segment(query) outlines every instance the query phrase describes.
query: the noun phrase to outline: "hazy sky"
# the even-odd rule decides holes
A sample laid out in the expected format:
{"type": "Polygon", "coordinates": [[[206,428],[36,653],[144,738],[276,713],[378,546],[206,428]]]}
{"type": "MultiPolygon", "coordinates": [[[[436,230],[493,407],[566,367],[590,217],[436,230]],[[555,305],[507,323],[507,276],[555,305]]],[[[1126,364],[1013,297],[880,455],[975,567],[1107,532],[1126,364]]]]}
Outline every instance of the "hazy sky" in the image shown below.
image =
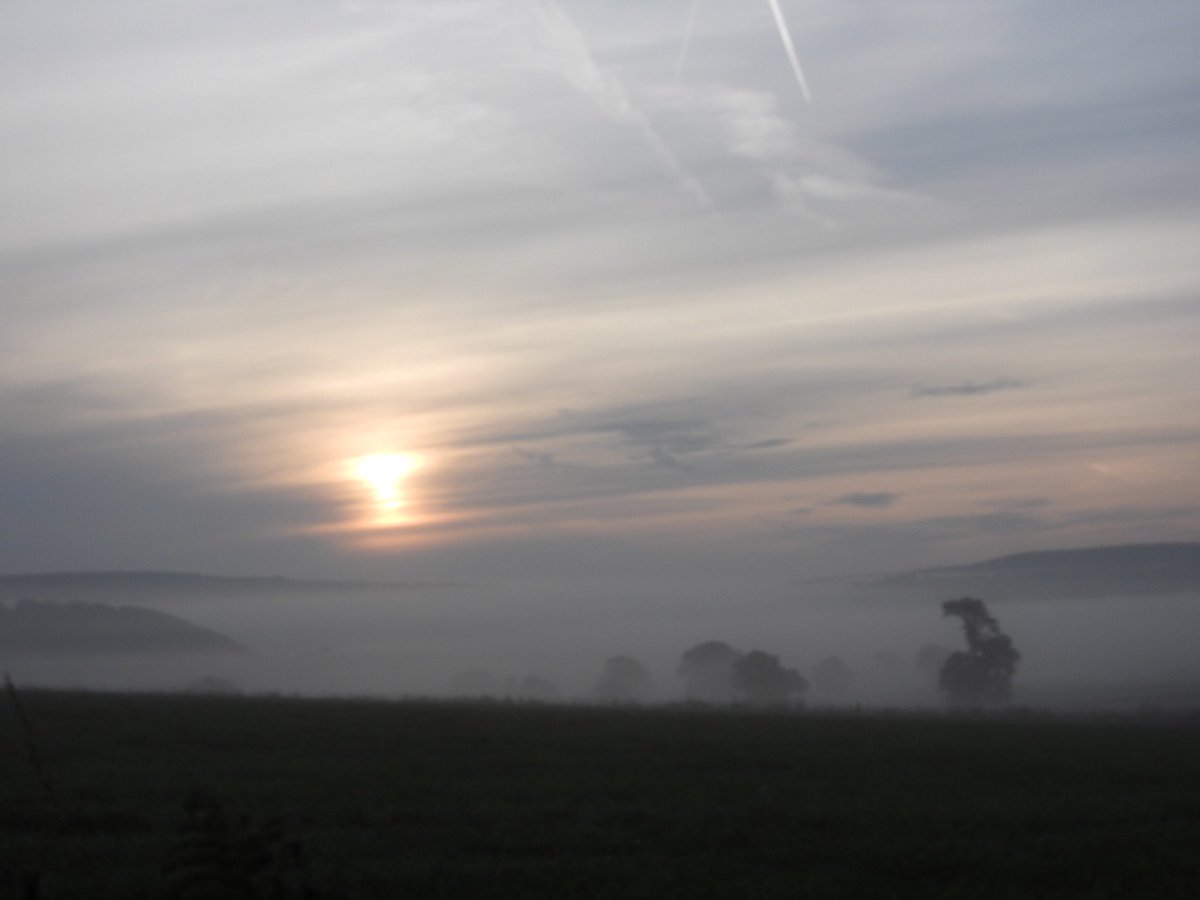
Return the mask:
{"type": "Polygon", "coordinates": [[[967,561],[1027,549],[1196,538],[1200,531],[1200,6],[1180,0],[995,0],[889,3],[780,0],[806,84],[797,80],[769,0],[156,1],[0,4],[0,571],[128,568],[331,577],[459,578],[473,581],[748,578],[785,586],[804,578],[967,561]],[[407,475],[359,477],[358,459],[402,453],[407,475]]]}

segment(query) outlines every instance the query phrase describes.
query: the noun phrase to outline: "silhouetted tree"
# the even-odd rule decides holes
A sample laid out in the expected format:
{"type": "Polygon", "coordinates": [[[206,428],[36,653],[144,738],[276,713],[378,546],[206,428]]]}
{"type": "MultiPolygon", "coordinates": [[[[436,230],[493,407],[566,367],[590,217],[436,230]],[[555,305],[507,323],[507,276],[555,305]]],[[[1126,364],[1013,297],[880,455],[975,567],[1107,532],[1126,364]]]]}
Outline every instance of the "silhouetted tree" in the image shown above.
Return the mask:
{"type": "Polygon", "coordinates": [[[645,699],[649,693],[651,680],[648,670],[636,659],[623,655],[617,655],[606,660],[599,680],[594,691],[595,697],[602,702],[637,702],[645,699]]]}
{"type": "Polygon", "coordinates": [[[838,656],[829,656],[811,669],[810,674],[813,688],[817,693],[827,697],[837,697],[845,695],[853,684],[854,674],[848,665],[838,656]]]}
{"type": "Polygon", "coordinates": [[[940,671],[939,685],[952,703],[971,706],[1007,702],[1011,697],[1011,683],[1019,656],[1010,638],[1002,633],[996,620],[989,614],[982,600],[966,597],[943,602],[944,615],[961,619],[967,644],[967,652],[954,652],[945,661],[940,671]]]}
{"type": "Polygon", "coordinates": [[[685,694],[689,699],[720,703],[729,702],[734,699],[734,690],[730,670],[740,654],[724,641],[711,640],[694,646],[683,654],[677,672],[685,681],[685,694]]]}
{"type": "Polygon", "coordinates": [[[737,659],[731,666],[732,683],[739,695],[748,702],[761,705],[782,705],[797,701],[807,689],[809,683],[797,670],[783,667],[777,656],[754,650],[737,659]]]}

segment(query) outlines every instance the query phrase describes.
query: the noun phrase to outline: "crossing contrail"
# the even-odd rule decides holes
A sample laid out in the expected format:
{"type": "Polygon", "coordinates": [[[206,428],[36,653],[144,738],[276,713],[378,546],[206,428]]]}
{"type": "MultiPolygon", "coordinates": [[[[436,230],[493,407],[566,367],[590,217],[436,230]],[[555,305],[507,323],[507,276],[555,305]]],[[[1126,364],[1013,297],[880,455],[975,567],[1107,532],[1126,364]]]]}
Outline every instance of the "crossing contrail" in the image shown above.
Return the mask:
{"type": "Polygon", "coordinates": [[[805,76],[799,62],[788,26],[781,10],[778,0],[767,0],[771,10],[798,84],[806,102],[811,104],[812,100],[805,76]]]}
{"type": "Polygon", "coordinates": [[[562,57],[566,75],[576,88],[613,119],[629,126],[639,134],[664,169],[671,174],[680,188],[700,206],[709,209],[715,208],[715,202],[698,180],[690,173],[659,134],[645,114],[635,106],[619,81],[601,68],[593,58],[580,31],[559,7],[557,0],[538,0],[533,7],[541,23],[553,39],[562,57]]]}
{"type": "MultiPolygon", "coordinates": [[[[805,101],[811,104],[812,98],[805,75],[799,61],[791,34],[778,0],[767,0],[795,77],[805,101]]],[[[680,77],[690,49],[699,0],[692,0],[679,53],[676,62],[674,76],[677,81],[680,77]]]]}

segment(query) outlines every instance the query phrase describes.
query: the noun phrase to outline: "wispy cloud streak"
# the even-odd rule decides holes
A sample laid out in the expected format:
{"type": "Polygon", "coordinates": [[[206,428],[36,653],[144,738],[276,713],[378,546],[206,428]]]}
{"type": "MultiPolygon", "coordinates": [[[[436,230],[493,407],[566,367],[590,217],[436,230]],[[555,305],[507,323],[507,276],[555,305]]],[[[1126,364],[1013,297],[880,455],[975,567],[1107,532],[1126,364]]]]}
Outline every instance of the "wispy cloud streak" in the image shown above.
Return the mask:
{"type": "Polygon", "coordinates": [[[715,202],[700,183],[684,166],[656,130],[644,113],[633,104],[621,83],[598,65],[579,30],[553,0],[543,0],[535,8],[541,21],[567,59],[569,68],[566,74],[576,88],[590,98],[608,115],[633,127],[640,134],[662,166],[671,173],[683,190],[705,208],[714,208],[715,202]]]}
{"type": "Polygon", "coordinates": [[[830,501],[830,505],[847,506],[866,508],[885,508],[894,505],[899,497],[897,493],[880,491],[878,492],[852,492],[844,494],[830,501]]]}
{"type": "Polygon", "coordinates": [[[978,382],[968,381],[957,384],[921,386],[913,386],[912,391],[912,397],[938,397],[983,395],[1000,391],[1018,389],[1025,386],[1023,382],[1008,377],[987,382],[978,382]]]}
{"type": "Polygon", "coordinates": [[[676,63],[674,74],[676,80],[680,79],[688,54],[692,38],[696,16],[700,0],[692,0],[690,7],[683,37],[676,63]]]}

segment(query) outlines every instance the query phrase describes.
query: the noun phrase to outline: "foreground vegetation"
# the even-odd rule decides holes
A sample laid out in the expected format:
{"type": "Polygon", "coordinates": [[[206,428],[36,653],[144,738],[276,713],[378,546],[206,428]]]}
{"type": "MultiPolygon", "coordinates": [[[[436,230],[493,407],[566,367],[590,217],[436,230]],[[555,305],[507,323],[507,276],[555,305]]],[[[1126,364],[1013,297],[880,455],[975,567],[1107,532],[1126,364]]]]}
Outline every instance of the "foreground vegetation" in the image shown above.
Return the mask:
{"type": "Polygon", "coordinates": [[[645,897],[1179,898],[1200,896],[1200,721],[1050,720],[1033,717],[925,717],[617,709],[506,705],[70,693],[28,690],[20,695],[24,720],[9,703],[0,720],[0,896],[60,898],[158,898],[645,897]]]}

